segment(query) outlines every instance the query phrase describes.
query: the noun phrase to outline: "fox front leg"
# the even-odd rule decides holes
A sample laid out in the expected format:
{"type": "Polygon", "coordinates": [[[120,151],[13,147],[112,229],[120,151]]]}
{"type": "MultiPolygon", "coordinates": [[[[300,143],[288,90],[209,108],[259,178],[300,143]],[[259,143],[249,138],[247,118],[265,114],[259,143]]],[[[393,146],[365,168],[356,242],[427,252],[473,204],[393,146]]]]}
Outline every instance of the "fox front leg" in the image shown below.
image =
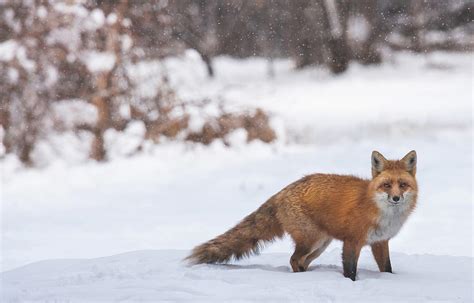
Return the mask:
{"type": "Polygon", "coordinates": [[[362,246],[361,244],[350,241],[344,241],[343,248],[343,252],[342,256],[344,276],[351,279],[352,281],[356,281],[357,267],[358,260],[362,246]]]}
{"type": "Polygon", "coordinates": [[[387,272],[392,273],[392,269],[389,254],[389,248],[388,241],[380,241],[382,242],[377,242],[371,245],[372,252],[377,264],[380,271],[381,272],[387,272]]]}

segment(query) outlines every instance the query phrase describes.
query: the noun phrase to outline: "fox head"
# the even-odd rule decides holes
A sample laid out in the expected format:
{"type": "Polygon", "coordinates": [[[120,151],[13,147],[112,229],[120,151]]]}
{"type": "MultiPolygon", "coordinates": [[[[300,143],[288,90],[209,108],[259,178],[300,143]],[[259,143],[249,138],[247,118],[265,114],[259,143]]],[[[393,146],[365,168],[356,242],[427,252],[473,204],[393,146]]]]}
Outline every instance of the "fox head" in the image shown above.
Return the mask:
{"type": "Polygon", "coordinates": [[[417,159],[416,151],[412,150],[400,160],[388,160],[380,153],[376,151],[373,151],[371,159],[372,165],[372,174],[371,189],[374,194],[374,198],[376,202],[384,206],[411,205],[416,199],[418,190],[415,176],[417,159]]]}

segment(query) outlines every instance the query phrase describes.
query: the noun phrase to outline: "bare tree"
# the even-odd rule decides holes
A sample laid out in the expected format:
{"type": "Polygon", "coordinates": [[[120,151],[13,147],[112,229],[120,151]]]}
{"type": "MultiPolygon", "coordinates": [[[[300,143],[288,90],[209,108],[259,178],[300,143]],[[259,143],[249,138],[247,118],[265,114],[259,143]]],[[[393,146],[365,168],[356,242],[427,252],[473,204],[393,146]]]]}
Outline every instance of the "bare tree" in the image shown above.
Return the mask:
{"type": "Polygon", "coordinates": [[[110,68],[99,72],[95,78],[95,91],[91,96],[90,101],[97,109],[97,123],[93,130],[94,137],[91,150],[91,157],[96,160],[101,161],[106,159],[106,150],[104,140],[104,134],[106,130],[114,125],[112,115],[114,111],[114,99],[123,96],[129,88],[129,83],[124,66],[124,58],[125,54],[121,42],[121,34],[124,34],[126,30],[124,19],[129,4],[127,0],[123,0],[114,6],[109,15],[113,20],[105,28],[106,34],[104,53],[113,56],[113,64],[110,68]],[[126,87],[120,86],[120,81],[126,81],[126,87]]]}
{"type": "Polygon", "coordinates": [[[217,0],[201,0],[197,1],[191,0],[176,0],[170,2],[167,8],[168,14],[172,16],[173,21],[172,25],[173,35],[183,42],[189,47],[197,51],[206,65],[208,76],[213,77],[215,72],[212,63],[212,58],[217,52],[216,21],[217,0]]]}

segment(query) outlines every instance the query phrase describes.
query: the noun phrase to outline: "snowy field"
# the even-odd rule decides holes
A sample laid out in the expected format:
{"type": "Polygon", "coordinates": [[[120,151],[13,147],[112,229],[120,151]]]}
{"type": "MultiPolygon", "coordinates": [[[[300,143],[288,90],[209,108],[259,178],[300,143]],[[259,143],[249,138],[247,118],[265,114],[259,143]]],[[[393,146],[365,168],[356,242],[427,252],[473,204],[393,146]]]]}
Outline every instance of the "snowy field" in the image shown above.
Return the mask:
{"type": "MultiPolygon", "coordinates": [[[[334,78],[325,71],[313,68],[295,72],[288,61],[276,61],[274,78],[267,78],[265,61],[261,59],[235,60],[220,57],[216,61],[217,79],[207,80],[204,67],[192,52],[183,58],[169,59],[165,65],[170,74],[172,84],[183,98],[197,99],[205,97],[226,100],[226,106],[236,110],[259,106],[270,112],[279,140],[269,146],[261,143],[244,144],[243,134],[237,131],[228,139],[235,144],[231,149],[218,142],[207,147],[169,143],[145,150],[142,154],[129,158],[117,155],[107,164],[81,163],[60,159],[43,169],[19,170],[13,158],[2,161],[1,206],[1,302],[45,301],[50,302],[160,301],[234,301],[403,302],[472,302],[473,241],[472,146],[472,55],[439,54],[420,57],[404,54],[395,56],[379,67],[352,66],[348,73],[334,78]],[[334,242],[306,273],[290,273],[289,258],[292,252],[292,243],[286,238],[267,247],[262,255],[223,266],[215,265],[186,266],[180,261],[192,247],[225,231],[287,184],[311,172],[345,173],[370,177],[370,152],[375,149],[389,158],[401,157],[412,149],[417,150],[420,194],[418,207],[398,236],[391,241],[394,275],[379,273],[368,249],[362,252],[356,283],[342,277],[340,243],[334,242]]],[[[154,67],[142,68],[142,73],[153,73],[154,67]]]]}
{"type": "Polygon", "coordinates": [[[199,265],[191,268],[182,266],[180,262],[185,255],[186,251],[158,250],[136,251],[104,258],[86,259],[71,259],[42,261],[4,274],[3,278],[7,281],[4,291],[6,301],[18,302],[34,300],[49,302],[107,302],[111,301],[124,302],[151,301],[234,302],[372,302],[470,302],[472,298],[472,279],[469,279],[472,268],[472,258],[447,256],[392,254],[392,262],[397,268],[395,274],[379,273],[375,264],[367,253],[362,255],[358,275],[359,280],[355,283],[342,277],[340,263],[340,251],[336,249],[322,255],[317,263],[310,267],[308,272],[293,274],[287,264],[289,254],[279,253],[267,254],[234,264],[216,266],[210,265],[199,265]]]}

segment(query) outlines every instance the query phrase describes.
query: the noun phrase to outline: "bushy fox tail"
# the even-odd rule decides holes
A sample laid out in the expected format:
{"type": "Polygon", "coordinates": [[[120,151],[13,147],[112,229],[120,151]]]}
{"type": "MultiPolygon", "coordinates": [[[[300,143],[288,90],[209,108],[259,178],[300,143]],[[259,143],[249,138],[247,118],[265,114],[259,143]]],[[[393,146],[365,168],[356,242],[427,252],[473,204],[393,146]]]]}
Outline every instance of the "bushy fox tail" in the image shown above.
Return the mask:
{"type": "Polygon", "coordinates": [[[213,239],[194,248],[191,254],[185,260],[191,264],[210,263],[224,263],[233,258],[237,260],[248,256],[252,254],[258,254],[260,249],[264,242],[271,241],[278,237],[282,237],[284,232],[281,225],[276,216],[276,204],[270,199],[255,211],[246,217],[234,227],[213,239]]]}

